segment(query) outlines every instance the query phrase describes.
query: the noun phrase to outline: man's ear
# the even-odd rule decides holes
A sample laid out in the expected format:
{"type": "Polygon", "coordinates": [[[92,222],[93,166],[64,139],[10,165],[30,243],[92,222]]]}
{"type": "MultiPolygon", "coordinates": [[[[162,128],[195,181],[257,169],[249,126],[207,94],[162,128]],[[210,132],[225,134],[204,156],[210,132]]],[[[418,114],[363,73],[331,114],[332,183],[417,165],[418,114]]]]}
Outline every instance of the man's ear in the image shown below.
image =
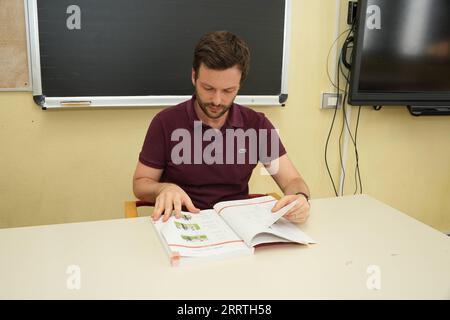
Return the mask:
{"type": "Polygon", "coordinates": [[[195,87],[196,79],[196,73],[194,68],[192,68],[192,71],[191,78],[193,86],[195,87]]]}

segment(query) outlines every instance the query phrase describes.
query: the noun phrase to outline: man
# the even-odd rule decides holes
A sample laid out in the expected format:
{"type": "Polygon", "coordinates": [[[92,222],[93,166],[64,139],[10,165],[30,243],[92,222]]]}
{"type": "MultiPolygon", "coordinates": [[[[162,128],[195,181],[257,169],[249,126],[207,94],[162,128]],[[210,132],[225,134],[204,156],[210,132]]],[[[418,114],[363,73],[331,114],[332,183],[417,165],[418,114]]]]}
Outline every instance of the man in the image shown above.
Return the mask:
{"type": "Polygon", "coordinates": [[[156,220],[164,214],[163,220],[167,221],[174,210],[180,218],[182,206],[194,213],[202,209],[210,208],[219,201],[242,199],[248,197],[248,182],[258,160],[263,163],[284,194],[271,211],[275,212],[294,200],[299,201],[284,217],[296,223],[303,223],[309,215],[309,189],[287,155],[277,133],[268,119],[262,114],[233,102],[248,73],[250,56],[249,48],[240,38],[226,31],[207,33],[200,40],[195,49],[192,73],[192,82],[196,90],[192,99],[159,112],[152,121],[148,130],[133,179],[133,189],[136,197],[144,201],[156,202],[152,217],[156,220]]]}

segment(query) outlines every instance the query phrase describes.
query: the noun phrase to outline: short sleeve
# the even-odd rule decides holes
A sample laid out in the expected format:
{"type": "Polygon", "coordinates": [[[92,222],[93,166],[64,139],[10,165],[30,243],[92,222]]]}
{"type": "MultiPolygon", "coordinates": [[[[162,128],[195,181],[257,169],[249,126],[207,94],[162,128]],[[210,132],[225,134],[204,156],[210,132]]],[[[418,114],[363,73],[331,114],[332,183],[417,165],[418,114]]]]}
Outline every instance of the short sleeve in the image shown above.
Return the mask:
{"type": "Polygon", "coordinates": [[[166,148],[166,137],[160,117],[156,115],[151,122],[149,127],[143,144],[142,149],[139,155],[139,161],[143,164],[150,167],[158,169],[165,169],[167,161],[166,156],[167,155],[166,148]]]}
{"type": "Polygon", "coordinates": [[[281,141],[281,140],[277,131],[269,120],[263,114],[263,118],[260,123],[259,134],[258,159],[260,162],[265,164],[277,159],[286,154],[285,148],[281,141]]]}

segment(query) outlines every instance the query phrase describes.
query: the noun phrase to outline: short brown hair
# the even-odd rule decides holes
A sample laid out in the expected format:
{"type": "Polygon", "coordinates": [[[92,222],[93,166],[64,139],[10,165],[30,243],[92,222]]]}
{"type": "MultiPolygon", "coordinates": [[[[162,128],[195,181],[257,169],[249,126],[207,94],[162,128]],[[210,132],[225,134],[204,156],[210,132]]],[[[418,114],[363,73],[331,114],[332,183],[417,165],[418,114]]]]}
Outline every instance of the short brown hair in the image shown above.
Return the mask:
{"type": "Polygon", "coordinates": [[[242,72],[240,82],[242,85],[248,74],[250,62],[250,50],[246,43],[241,39],[235,35],[227,31],[217,31],[208,33],[202,36],[195,48],[193,66],[197,78],[201,63],[204,63],[209,69],[220,70],[224,70],[237,65],[242,72]]]}

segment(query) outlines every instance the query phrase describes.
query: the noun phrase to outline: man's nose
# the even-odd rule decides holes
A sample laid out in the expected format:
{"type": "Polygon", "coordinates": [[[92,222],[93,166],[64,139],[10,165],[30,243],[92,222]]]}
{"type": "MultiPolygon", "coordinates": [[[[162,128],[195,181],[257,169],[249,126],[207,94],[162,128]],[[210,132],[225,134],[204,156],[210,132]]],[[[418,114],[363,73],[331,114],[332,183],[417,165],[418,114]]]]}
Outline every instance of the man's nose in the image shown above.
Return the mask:
{"type": "Polygon", "coordinates": [[[221,94],[219,90],[217,90],[214,94],[213,99],[212,101],[215,106],[217,106],[221,104],[221,98],[222,100],[221,94]]]}

